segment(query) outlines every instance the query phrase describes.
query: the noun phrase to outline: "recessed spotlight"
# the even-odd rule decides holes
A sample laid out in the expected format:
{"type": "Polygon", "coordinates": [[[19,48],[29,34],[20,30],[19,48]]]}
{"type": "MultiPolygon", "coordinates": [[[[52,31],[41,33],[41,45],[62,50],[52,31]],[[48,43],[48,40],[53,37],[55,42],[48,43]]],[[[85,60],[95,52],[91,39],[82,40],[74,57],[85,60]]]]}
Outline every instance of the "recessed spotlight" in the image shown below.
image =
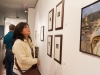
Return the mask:
{"type": "Polygon", "coordinates": [[[24,12],[27,13],[27,11],[24,12]]]}

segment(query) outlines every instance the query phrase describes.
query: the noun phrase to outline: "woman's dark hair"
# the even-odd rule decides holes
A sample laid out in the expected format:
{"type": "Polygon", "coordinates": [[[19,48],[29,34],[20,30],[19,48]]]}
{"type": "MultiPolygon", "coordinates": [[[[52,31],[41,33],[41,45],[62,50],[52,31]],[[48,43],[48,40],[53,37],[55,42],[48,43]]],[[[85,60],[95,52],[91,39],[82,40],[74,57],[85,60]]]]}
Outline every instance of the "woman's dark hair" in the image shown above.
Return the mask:
{"type": "MultiPolygon", "coordinates": [[[[21,22],[17,24],[14,31],[13,36],[14,41],[15,43],[16,39],[20,39],[20,40],[24,41],[25,36],[22,34],[21,33],[23,29],[26,25],[27,25],[29,24],[25,22],[21,22]]],[[[31,37],[29,35],[28,37],[31,39],[31,37]]]]}

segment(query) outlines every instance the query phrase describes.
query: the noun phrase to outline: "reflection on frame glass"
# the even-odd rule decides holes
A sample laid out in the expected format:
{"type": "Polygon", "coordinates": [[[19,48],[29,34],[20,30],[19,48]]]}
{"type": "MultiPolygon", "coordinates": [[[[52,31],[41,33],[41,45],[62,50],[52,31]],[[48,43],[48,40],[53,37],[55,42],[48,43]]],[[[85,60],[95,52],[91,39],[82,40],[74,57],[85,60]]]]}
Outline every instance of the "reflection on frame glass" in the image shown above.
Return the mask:
{"type": "Polygon", "coordinates": [[[63,29],[63,23],[64,11],[64,0],[61,1],[61,2],[57,4],[56,9],[56,15],[55,26],[55,30],[63,29]]]}
{"type": "Polygon", "coordinates": [[[52,45],[53,35],[48,35],[47,40],[47,56],[48,54],[51,58],[52,56],[52,45]]]}
{"type": "Polygon", "coordinates": [[[40,32],[40,40],[43,41],[44,41],[44,26],[42,26],[40,32]]]}
{"type": "Polygon", "coordinates": [[[53,24],[54,12],[54,8],[49,12],[48,17],[48,31],[53,31],[53,24]]]}
{"type": "Polygon", "coordinates": [[[97,1],[87,6],[83,7],[81,13],[82,11],[81,16],[81,28],[80,43],[80,51],[86,53],[91,54],[96,56],[100,56],[100,15],[99,17],[100,13],[100,1],[97,1]]]}
{"type": "Polygon", "coordinates": [[[62,35],[55,35],[54,39],[55,37],[54,44],[54,60],[58,62],[60,65],[61,63],[62,51],[62,35]]]}

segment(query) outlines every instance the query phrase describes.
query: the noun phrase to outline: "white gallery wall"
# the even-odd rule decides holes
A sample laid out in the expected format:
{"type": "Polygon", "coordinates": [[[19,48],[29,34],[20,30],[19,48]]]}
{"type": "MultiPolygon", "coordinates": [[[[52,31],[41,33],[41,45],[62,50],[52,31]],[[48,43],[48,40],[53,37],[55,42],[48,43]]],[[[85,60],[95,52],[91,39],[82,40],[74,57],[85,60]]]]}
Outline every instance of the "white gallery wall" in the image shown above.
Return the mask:
{"type": "Polygon", "coordinates": [[[64,9],[64,20],[63,29],[61,30],[55,30],[55,17],[56,5],[62,0],[39,0],[36,7],[35,12],[36,12],[35,17],[35,28],[33,31],[31,28],[32,32],[38,31],[37,32],[37,39],[34,39],[36,47],[37,46],[39,46],[39,58],[41,63],[40,64],[39,68],[41,72],[42,75],[100,75],[100,58],[95,56],[83,53],[79,51],[80,45],[80,36],[81,12],[81,8],[90,4],[96,1],[97,0],[65,0],[64,9]],[[57,34],[63,34],[63,38],[62,55],[62,63],[61,65],[57,63],[54,59],[54,35],[56,35],[57,34]],[[54,8],[54,22],[53,31],[48,32],[48,15],[49,11],[53,8],[54,8]],[[52,58],[50,58],[47,54],[47,36],[49,35],[53,35],[53,43],[52,54],[52,58]],[[40,41],[40,30],[41,26],[45,26],[44,35],[44,42],[42,41],[40,41]]]}

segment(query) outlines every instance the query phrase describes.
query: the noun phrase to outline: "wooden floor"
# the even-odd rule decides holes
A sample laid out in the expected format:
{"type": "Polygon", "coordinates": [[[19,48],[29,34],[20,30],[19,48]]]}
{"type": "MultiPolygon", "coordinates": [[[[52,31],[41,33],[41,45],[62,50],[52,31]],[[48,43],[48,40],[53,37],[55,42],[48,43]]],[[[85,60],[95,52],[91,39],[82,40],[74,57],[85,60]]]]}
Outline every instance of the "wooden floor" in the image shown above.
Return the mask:
{"type": "Polygon", "coordinates": [[[2,61],[5,55],[4,56],[5,52],[4,50],[0,50],[0,75],[6,75],[6,70],[5,72],[4,65],[3,66],[2,61]]]}

